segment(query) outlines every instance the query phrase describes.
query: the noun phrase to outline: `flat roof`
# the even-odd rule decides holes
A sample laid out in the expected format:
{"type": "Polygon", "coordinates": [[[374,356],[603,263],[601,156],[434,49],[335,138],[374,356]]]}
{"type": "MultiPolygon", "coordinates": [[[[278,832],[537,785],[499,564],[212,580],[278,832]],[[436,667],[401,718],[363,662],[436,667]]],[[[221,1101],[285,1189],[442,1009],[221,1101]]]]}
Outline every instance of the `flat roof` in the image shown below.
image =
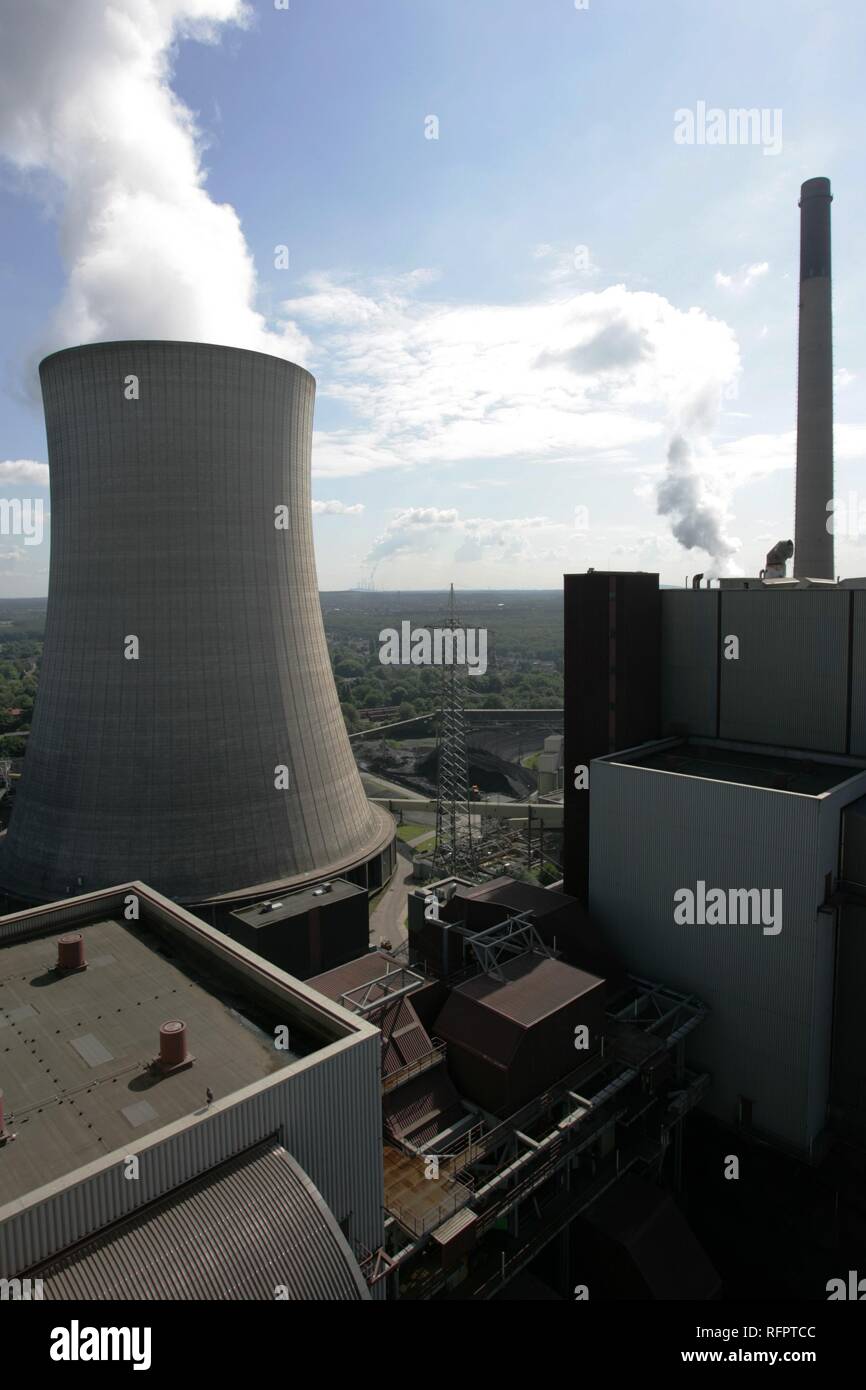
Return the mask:
{"type": "MultiPolygon", "coordinates": [[[[339,1002],[342,995],[390,972],[398,972],[401,967],[393,957],[376,949],[319,975],[309,978],[306,982],[308,986],[335,1002],[339,1002]]],[[[413,969],[412,973],[422,973],[413,969]]]]}
{"type": "Polygon", "coordinates": [[[289,1050],[275,1048],[271,1020],[259,1015],[254,997],[229,976],[219,976],[206,957],[191,956],[175,938],[152,931],[145,922],[97,913],[73,924],[83,934],[87,969],[71,974],[56,973],[57,937],[70,929],[69,924],[0,942],[0,1085],[3,1089],[7,1127],[18,1136],[0,1149],[0,1207],[91,1162],[104,1157],[181,1118],[206,1113],[208,1087],[216,1101],[283,1068],[322,1045],[290,1025],[289,1050]],[[168,1076],[149,1073],[148,1064],[159,1052],[159,1025],[174,1018],[186,1022],[193,1066],[168,1076]]]}
{"type": "Polygon", "coordinates": [[[811,796],[820,796],[866,769],[866,765],[839,764],[798,756],[747,751],[722,745],[689,741],[660,748],[656,746],[626,754],[609,756],[605,761],[670,773],[790,792],[811,796]]]}
{"type": "Polygon", "coordinates": [[[231,915],[253,929],[271,926],[275,923],[296,917],[316,908],[321,908],[330,903],[366,896],[365,889],[341,879],[330,880],[330,889],[323,891],[323,884],[315,885],[280,896],[263,899],[247,907],[235,911],[231,915]],[[266,903],[274,904],[269,910],[263,910],[266,903]]]}
{"type": "Polygon", "coordinates": [[[577,900],[567,895],[536,884],[528,884],[507,875],[467,889],[460,887],[453,897],[459,902],[469,901],[490,903],[518,913],[531,911],[537,919],[563,909],[580,910],[580,905],[577,900]]]}
{"type": "Polygon", "coordinates": [[[529,952],[500,965],[504,981],[485,974],[474,976],[457,986],[454,993],[470,998],[525,1028],[531,1027],[543,1018],[603,984],[602,979],[556,959],[529,952]]]}

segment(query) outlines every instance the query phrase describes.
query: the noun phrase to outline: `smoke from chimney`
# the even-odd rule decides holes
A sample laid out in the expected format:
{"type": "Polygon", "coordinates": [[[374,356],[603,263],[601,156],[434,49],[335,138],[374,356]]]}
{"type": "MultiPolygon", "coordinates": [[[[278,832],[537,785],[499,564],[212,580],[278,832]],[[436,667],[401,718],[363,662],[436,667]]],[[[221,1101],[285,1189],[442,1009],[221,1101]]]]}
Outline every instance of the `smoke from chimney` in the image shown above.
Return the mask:
{"type": "Polygon", "coordinates": [[[677,541],[687,549],[700,549],[710,556],[719,570],[724,570],[739,548],[739,543],[724,534],[724,511],[721,504],[710,492],[694,461],[692,446],[682,434],[676,434],[668,447],[666,476],[658,487],[657,500],[658,513],[672,517],[672,532],[677,541]]]}

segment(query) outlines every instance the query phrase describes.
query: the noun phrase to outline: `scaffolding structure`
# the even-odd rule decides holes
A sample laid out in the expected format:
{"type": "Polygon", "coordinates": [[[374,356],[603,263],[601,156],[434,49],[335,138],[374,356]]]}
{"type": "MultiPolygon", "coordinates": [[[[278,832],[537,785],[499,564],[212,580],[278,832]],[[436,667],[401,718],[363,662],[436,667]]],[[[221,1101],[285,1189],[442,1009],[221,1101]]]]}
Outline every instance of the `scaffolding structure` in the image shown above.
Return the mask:
{"type": "MultiPolygon", "coordinates": [[[[442,666],[437,749],[438,772],[437,777],[436,835],[433,857],[434,868],[443,876],[464,873],[474,877],[478,872],[476,848],[473,841],[470,807],[466,712],[466,678],[461,667],[454,660],[442,666]]],[[[455,610],[453,583],[450,590],[450,608],[447,617],[447,629],[453,633],[463,629],[455,610]]]]}

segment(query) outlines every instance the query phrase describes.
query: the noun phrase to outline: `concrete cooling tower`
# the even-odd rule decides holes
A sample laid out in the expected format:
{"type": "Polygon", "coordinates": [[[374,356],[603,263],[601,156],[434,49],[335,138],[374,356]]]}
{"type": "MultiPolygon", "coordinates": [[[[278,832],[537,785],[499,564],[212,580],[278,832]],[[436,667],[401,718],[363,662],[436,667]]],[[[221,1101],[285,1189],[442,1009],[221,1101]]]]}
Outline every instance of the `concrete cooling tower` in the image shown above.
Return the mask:
{"type": "Polygon", "coordinates": [[[346,734],[331,671],[319,605],[311,524],[310,469],[315,379],[299,366],[258,352],[182,342],[128,341],[63,350],[40,365],[50,464],[52,545],[47,625],[38,695],[23,773],[8,833],[0,843],[0,887],[24,901],[44,901],[138,878],[182,902],[246,896],[340,874],[376,887],[393,863],[394,822],[367,801],[346,734]]]}

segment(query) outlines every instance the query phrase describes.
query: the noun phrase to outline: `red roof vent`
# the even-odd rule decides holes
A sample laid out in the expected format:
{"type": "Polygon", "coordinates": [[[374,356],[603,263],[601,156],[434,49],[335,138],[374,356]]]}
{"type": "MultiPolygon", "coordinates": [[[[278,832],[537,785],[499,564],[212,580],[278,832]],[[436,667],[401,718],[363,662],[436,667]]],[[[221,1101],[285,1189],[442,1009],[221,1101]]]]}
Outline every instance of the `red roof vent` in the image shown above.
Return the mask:
{"type": "Polygon", "coordinates": [[[86,964],[83,935],[79,932],[65,934],[58,938],[58,951],[56,969],[64,973],[69,973],[86,969],[86,964]]]}
{"type": "Polygon", "coordinates": [[[160,1054],[152,1065],[164,1075],[179,1071],[192,1065],[194,1058],[188,1051],[188,1036],[185,1022],[178,1020],[169,1020],[160,1026],[160,1054]]]}

